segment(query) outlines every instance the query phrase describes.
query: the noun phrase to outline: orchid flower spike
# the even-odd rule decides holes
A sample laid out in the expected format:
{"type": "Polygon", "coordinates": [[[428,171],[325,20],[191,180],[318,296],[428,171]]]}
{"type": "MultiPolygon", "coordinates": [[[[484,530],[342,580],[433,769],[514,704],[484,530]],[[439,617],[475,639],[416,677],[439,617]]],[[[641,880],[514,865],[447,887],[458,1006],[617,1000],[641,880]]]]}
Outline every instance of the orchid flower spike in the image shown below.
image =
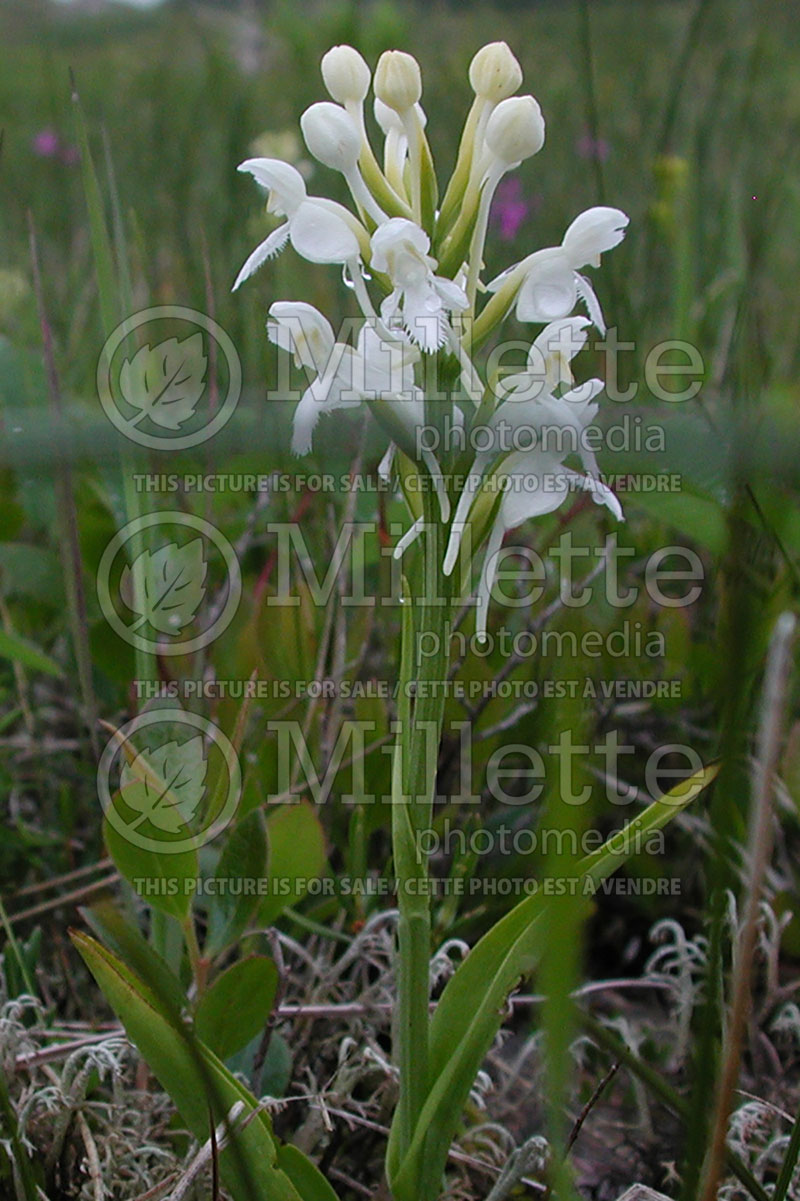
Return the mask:
{"type": "Polygon", "coordinates": [[[249,256],[240,271],[233,286],[234,291],[270,258],[279,253],[289,240],[298,254],[313,263],[355,263],[368,243],[368,232],[347,209],[333,201],[307,196],[304,180],[296,168],[279,160],[258,158],[244,161],[239,167],[239,171],[251,173],[258,183],[268,191],[267,211],[287,218],[249,256]]]}
{"type": "MultiPolygon", "coordinates": [[[[288,242],[310,262],[339,264],[365,319],[355,342],[337,341],[330,323],[311,304],[278,302],[269,311],[268,336],[291,353],[310,378],[294,413],[292,448],[297,455],[309,452],[321,415],[366,403],[390,440],[379,471],[388,474],[396,447],[430,474],[443,522],[449,525],[442,570],[449,575],[464,556],[465,531],[473,534],[473,548],[489,537],[479,590],[479,633],[483,633],[497,556],[504,534],[528,518],[557,509],[573,486],[584,489],[621,519],[617,497],[601,482],[595,456],[582,436],[597,410],[599,379],[575,386],[571,361],[585,343],[590,324],[606,328],[600,306],[584,268],[599,266],[602,254],[622,242],[629,219],[619,208],[594,207],[573,220],[559,245],[535,251],[494,279],[480,308],[482,261],[493,195],[503,175],[543,148],[545,121],[535,97],[516,94],[522,81],[521,67],[505,42],[494,42],[475,53],[468,75],[475,95],[461,137],[457,162],[441,206],[421,102],[423,80],[415,58],[398,50],[383,53],[374,72],[375,117],[384,135],[383,165],[376,160],[365,128],[364,107],[371,80],[370,66],[353,46],[334,46],[324,55],[320,68],[331,99],[310,105],[300,122],[310,154],[346,179],[358,214],[327,198],[308,195],[302,176],[292,165],[269,158],[250,159],[240,165],[267,191],[267,211],[285,219],[250,255],[236,279],[235,288],[288,242]],[[443,470],[457,463],[458,444],[441,456],[421,447],[419,432],[427,417],[422,388],[422,354],[442,350],[456,367],[462,392],[449,403],[446,419],[466,434],[464,400],[475,405],[471,436],[483,419],[489,438],[475,455],[450,522],[451,501],[443,470]],[[485,379],[474,356],[477,350],[514,305],[518,319],[543,324],[521,368],[485,379]],[[476,319],[470,326],[454,319],[465,311],[476,319]],[[585,304],[589,316],[573,314],[578,300],[585,304]],[[385,293],[379,309],[374,289],[385,293]]],[[[400,556],[422,530],[418,507],[413,506],[414,522],[394,550],[400,556]]]]}
{"type": "Polygon", "coordinates": [[[463,311],[467,306],[467,297],[461,288],[451,280],[434,274],[436,260],[429,255],[430,238],[418,225],[402,218],[392,218],[375,231],[371,240],[371,265],[373,270],[388,274],[394,289],[381,305],[381,316],[390,325],[400,323],[412,339],[425,351],[432,352],[444,345],[448,335],[448,313],[463,311]]]}
{"type": "Polygon", "coordinates": [[[601,333],[605,333],[605,323],[600,305],[591,283],[580,271],[587,266],[599,267],[602,254],[615,247],[623,240],[629,219],[621,210],[598,206],[583,212],[569,226],[559,247],[548,248],[535,252],[520,263],[505,271],[488,285],[488,291],[495,293],[508,290],[510,304],[516,296],[516,316],[519,321],[548,322],[570,314],[579,298],[585,304],[591,320],[601,333]]]}

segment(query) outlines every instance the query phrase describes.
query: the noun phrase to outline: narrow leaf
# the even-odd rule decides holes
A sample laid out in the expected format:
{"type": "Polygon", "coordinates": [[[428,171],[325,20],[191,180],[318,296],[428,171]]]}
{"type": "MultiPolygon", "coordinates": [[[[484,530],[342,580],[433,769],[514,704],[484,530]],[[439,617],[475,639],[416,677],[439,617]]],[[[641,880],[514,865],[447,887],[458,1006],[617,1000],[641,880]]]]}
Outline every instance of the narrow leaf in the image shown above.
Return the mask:
{"type": "MultiPolygon", "coordinates": [[[[548,932],[547,916],[559,902],[558,897],[544,897],[540,891],[520,902],[477,943],[446,986],[431,1022],[430,1063],[431,1086],[407,1153],[401,1160],[397,1147],[396,1123],[391,1130],[386,1166],[397,1201],[434,1195],[471,1086],[500,1025],[505,998],[518,981],[532,971],[548,932]]],[[[660,798],[608,840],[602,848],[575,864],[575,874],[586,893],[628,859],[649,833],[663,827],[698,795],[717,775],[717,765],[706,767],[660,798]]]]}
{"type": "Polygon", "coordinates": [[[61,669],[55,661],[33,644],[15,633],[0,629],[0,656],[20,663],[30,670],[39,671],[52,676],[58,676],[62,674],[61,669]]]}

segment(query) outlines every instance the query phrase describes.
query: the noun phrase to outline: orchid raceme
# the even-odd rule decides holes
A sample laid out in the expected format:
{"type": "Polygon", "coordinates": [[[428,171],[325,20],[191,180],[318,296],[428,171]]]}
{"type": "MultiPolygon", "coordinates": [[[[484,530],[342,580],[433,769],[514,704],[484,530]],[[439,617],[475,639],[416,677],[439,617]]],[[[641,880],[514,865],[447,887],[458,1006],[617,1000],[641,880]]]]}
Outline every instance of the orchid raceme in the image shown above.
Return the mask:
{"type": "MultiPolygon", "coordinates": [[[[462,603],[473,585],[473,559],[484,549],[476,582],[476,632],[483,637],[502,542],[507,533],[560,507],[576,490],[587,493],[616,520],[623,519],[619,502],[603,481],[587,432],[599,413],[600,378],[576,384],[572,368],[591,327],[606,328],[600,302],[584,271],[622,241],[629,219],[619,208],[593,207],[571,222],[559,246],[535,249],[487,284],[483,278],[492,198],[501,179],[543,148],[546,123],[534,96],[519,95],[523,70],[506,43],[492,43],[476,53],[468,75],[475,95],[464,126],[454,169],[439,206],[439,185],[427,137],[421,70],[412,55],[393,50],[381,55],[374,77],[362,56],[350,46],[334,46],[321,61],[329,99],[310,105],[300,122],[310,154],[345,179],[356,211],[308,192],[296,169],[273,159],[251,159],[241,165],[268,193],[267,211],[286,218],[252,253],[237,277],[236,288],[288,243],[309,263],[338,265],[361,313],[352,334],[337,336],[329,319],[308,303],[271,298],[267,334],[310,377],[294,412],[292,451],[324,453],[326,415],[365,405],[389,439],[379,470],[385,476],[396,462],[411,520],[394,548],[410,581],[404,618],[398,729],[392,772],[392,846],[398,898],[398,989],[395,1054],[401,1088],[387,1153],[387,1175],[395,1201],[436,1201],[450,1140],[472,1082],[458,1070],[446,1098],[430,1067],[429,963],[431,928],[427,858],[419,852],[418,834],[430,826],[445,692],[418,686],[448,679],[449,650],[444,604],[462,603]],[[476,351],[513,310],[521,322],[538,324],[524,363],[503,372],[483,370],[476,351]],[[383,147],[374,152],[364,115],[371,80],[383,147]],[[411,644],[425,635],[439,648],[428,660],[411,644]],[[574,313],[580,302],[589,316],[574,313]]],[[[487,994],[480,1044],[464,1054],[485,1054],[503,998],[487,994]]]]}

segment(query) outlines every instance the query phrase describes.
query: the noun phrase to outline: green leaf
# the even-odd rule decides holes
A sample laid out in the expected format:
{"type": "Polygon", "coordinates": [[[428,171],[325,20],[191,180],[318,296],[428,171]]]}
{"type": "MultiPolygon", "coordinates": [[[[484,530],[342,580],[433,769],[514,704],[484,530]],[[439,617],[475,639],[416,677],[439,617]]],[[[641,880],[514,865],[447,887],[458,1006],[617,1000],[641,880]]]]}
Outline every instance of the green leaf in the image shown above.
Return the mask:
{"type": "MultiPolygon", "coordinates": [[[[198,857],[194,849],[171,852],[169,840],[164,836],[164,850],[153,849],[141,836],[146,832],[148,840],[159,832],[141,822],[147,803],[145,792],[148,786],[145,781],[135,780],[125,790],[114,795],[111,802],[117,815],[116,822],[104,816],[103,831],[106,846],[118,870],[138,895],[150,905],[183,921],[189,912],[198,872],[198,857]],[[126,827],[129,832],[126,836],[117,825],[126,827]]],[[[188,838],[188,831],[185,826],[181,833],[188,838]]]]}
{"type": "Polygon", "coordinates": [[[291,1145],[282,1145],[278,1151],[278,1163],[306,1201],[338,1201],[336,1194],[330,1184],[326,1181],[308,1158],[297,1148],[291,1145]]]}
{"type": "Polygon", "coordinates": [[[220,975],[200,998],[195,1011],[195,1028],[198,1035],[220,1059],[226,1060],[263,1029],[270,1016],[278,987],[278,973],[274,962],[268,957],[254,955],[238,961],[220,975]]]}
{"type": "Polygon", "coordinates": [[[267,860],[267,840],[264,820],[260,811],[253,811],[239,822],[227,838],[217,865],[214,878],[218,885],[209,899],[208,916],[209,927],[204,948],[205,954],[212,957],[231,944],[244,932],[258,905],[259,897],[257,891],[247,892],[247,881],[259,882],[266,878],[267,860]],[[230,886],[237,881],[243,882],[240,890],[230,886]]]}
{"type": "Polygon", "coordinates": [[[33,671],[39,671],[54,676],[60,676],[62,672],[58,664],[33,644],[14,633],[10,633],[4,630],[0,630],[0,656],[16,661],[33,671]]]}
{"type": "Polygon", "coordinates": [[[267,837],[269,852],[270,893],[263,901],[259,909],[259,920],[266,924],[272,923],[286,907],[293,905],[307,892],[309,881],[320,876],[327,860],[323,830],[314,808],[307,801],[285,806],[270,815],[267,821],[267,837]]]}
{"type": "MultiPolygon", "coordinates": [[[[534,968],[548,930],[547,917],[560,902],[557,896],[547,897],[540,891],[524,899],[479,940],[448,983],[437,1006],[430,1028],[430,1087],[406,1155],[400,1158],[396,1121],[392,1126],[387,1154],[387,1172],[396,1201],[420,1201],[436,1195],[449,1150],[472,1084],[500,1025],[505,999],[517,982],[534,968]]],[[[575,875],[588,896],[595,885],[616,870],[640,845],[650,832],[660,829],[714,780],[719,768],[714,764],[693,775],[659,799],[609,839],[602,848],[575,864],[575,875]]]]}
{"type": "Polygon", "coordinates": [[[107,943],[140,978],[149,982],[164,1005],[174,1017],[178,1017],[186,1002],[182,984],[163,958],[145,938],[137,927],[124,916],[112,901],[105,898],[80,911],[84,919],[93,931],[107,943]]]}
{"type": "Polygon", "coordinates": [[[237,1201],[331,1201],[334,1196],[311,1161],[303,1163],[303,1192],[294,1184],[294,1176],[302,1173],[287,1170],[281,1162],[267,1112],[256,1112],[257,1100],[184,1024],[175,1022],[159,997],[120,960],[85,933],[71,931],[71,938],[131,1038],[174,1103],[188,1129],[201,1143],[208,1139],[210,1119],[219,1124],[238,1101],[244,1105],[243,1116],[254,1114],[248,1124],[238,1126],[228,1146],[220,1153],[220,1170],[225,1187],[237,1201]]]}
{"type": "Polygon", "coordinates": [[[270,1037],[268,1051],[260,1075],[258,1083],[258,1089],[260,1094],[279,1098],[283,1096],[291,1080],[292,1064],[292,1055],[287,1041],[277,1030],[273,1030],[270,1037]]]}

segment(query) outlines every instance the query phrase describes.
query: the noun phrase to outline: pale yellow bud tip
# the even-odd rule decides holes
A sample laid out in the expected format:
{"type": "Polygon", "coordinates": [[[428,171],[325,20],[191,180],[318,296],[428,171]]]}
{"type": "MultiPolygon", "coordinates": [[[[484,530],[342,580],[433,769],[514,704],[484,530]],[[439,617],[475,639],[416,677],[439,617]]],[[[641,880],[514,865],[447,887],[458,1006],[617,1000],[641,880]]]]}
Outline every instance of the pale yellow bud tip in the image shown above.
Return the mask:
{"type": "Polygon", "coordinates": [[[537,153],[543,147],[545,136],[545,123],[538,103],[531,95],[519,97],[511,97],[499,102],[486,125],[485,138],[488,148],[500,162],[511,166],[537,153]]]}
{"type": "Polygon", "coordinates": [[[339,45],[329,49],[323,57],[321,63],[321,70],[324,83],[331,97],[339,103],[344,105],[350,102],[361,103],[366,96],[370,85],[371,75],[368,64],[359,52],[349,45],[339,45]]]}
{"type": "Polygon", "coordinates": [[[374,82],[374,91],[377,98],[397,112],[401,113],[405,112],[419,102],[422,94],[422,84],[419,64],[413,56],[401,51],[386,51],[381,55],[376,68],[374,82]]]}
{"type": "Polygon", "coordinates": [[[519,63],[507,44],[500,41],[485,45],[475,55],[470,65],[469,72],[470,83],[476,95],[483,99],[496,103],[514,95],[522,81],[523,74],[519,63]]]}

